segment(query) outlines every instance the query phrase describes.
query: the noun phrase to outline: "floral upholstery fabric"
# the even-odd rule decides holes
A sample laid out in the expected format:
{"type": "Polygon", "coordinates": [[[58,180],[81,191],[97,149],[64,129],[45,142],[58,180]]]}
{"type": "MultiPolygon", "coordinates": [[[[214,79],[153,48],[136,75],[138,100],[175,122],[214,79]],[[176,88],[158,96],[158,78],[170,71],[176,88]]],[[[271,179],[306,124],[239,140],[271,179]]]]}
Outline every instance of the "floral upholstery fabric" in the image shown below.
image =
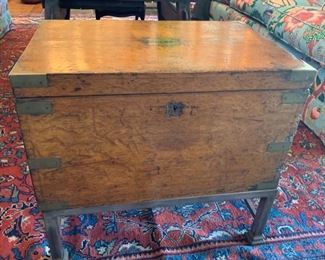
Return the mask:
{"type": "Polygon", "coordinates": [[[0,0],[0,38],[2,38],[6,32],[7,32],[10,30],[11,18],[10,13],[9,15],[7,0],[0,0]]]}
{"type": "Polygon", "coordinates": [[[273,13],[276,9],[280,7],[291,6],[310,6],[322,9],[324,4],[324,0],[214,0],[218,2],[226,4],[243,13],[253,18],[266,25],[271,17],[273,13]]]}
{"type": "Polygon", "coordinates": [[[271,37],[265,26],[258,22],[249,18],[249,17],[239,12],[227,5],[219,3],[220,2],[212,2],[210,8],[210,16],[212,20],[227,21],[239,21],[243,22],[247,24],[253,28],[253,30],[258,32],[262,35],[267,38],[271,38],[271,37]]]}
{"type": "Polygon", "coordinates": [[[324,5],[324,0],[262,0],[275,7],[294,6],[311,6],[322,7],[323,3],[324,5]]]}
{"type": "Polygon", "coordinates": [[[258,0],[230,0],[230,6],[239,11],[257,20],[263,24],[267,24],[273,12],[274,6],[269,3],[268,1],[258,0]]]}
{"type": "Polygon", "coordinates": [[[289,7],[282,7],[277,9],[274,13],[272,18],[268,24],[268,30],[274,35],[300,51],[306,55],[313,57],[314,59],[322,64],[325,64],[325,12],[317,8],[309,7],[291,6],[289,7]]]}
{"type": "Polygon", "coordinates": [[[312,95],[309,96],[307,100],[303,114],[303,118],[302,119],[307,126],[314,131],[316,135],[320,138],[325,146],[325,68],[321,68],[318,72],[316,79],[314,83],[312,95]]]}

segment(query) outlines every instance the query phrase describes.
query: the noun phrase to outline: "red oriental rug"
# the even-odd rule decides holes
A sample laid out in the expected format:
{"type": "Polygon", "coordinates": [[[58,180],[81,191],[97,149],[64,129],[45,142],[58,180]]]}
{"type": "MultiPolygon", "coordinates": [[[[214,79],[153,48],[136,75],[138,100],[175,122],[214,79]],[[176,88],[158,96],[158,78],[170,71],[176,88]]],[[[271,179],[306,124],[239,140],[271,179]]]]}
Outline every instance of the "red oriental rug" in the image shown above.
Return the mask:
{"type": "MultiPolygon", "coordinates": [[[[243,235],[251,225],[252,218],[244,202],[239,200],[230,202],[200,203],[176,207],[110,212],[63,218],[61,224],[61,233],[65,249],[69,254],[71,259],[108,259],[112,258],[131,259],[265,259],[325,259],[325,149],[318,138],[302,124],[300,124],[283,172],[278,190],[278,195],[264,232],[266,239],[264,244],[254,247],[247,245],[243,239],[243,235]]],[[[28,173],[25,154],[11,86],[8,81],[8,74],[31,38],[37,27],[37,23],[25,22],[14,25],[13,30],[0,40],[0,190],[0,259],[49,259],[49,251],[44,233],[44,224],[35,200],[31,178],[28,173]]]]}

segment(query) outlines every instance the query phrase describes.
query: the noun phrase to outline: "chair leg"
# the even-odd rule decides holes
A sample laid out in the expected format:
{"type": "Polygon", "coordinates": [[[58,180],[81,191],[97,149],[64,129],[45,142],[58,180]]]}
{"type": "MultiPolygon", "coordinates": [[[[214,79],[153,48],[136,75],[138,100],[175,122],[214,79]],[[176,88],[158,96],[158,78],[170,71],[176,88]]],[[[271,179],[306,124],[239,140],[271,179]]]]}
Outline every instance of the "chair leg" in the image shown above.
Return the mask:
{"type": "Polygon", "coordinates": [[[70,9],[66,9],[66,11],[65,20],[69,20],[70,18],[70,9]]]}
{"type": "Polygon", "coordinates": [[[261,198],[259,204],[257,208],[255,217],[251,228],[247,235],[247,239],[250,244],[255,245],[259,244],[263,242],[263,231],[265,227],[267,220],[269,214],[273,204],[275,198],[276,192],[273,193],[275,194],[269,195],[271,196],[261,198]]]}
{"type": "Polygon", "coordinates": [[[145,10],[142,11],[144,12],[141,12],[140,18],[141,20],[145,20],[145,10]]]}
{"type": "Polygon", "coordinates": [[[157,1],[157,10],[158,20],[164,20],[162,9],[162,7],[160,1],[157,1]]]}
{"type": "Polygon", "coordinates": [[[48,242],[49,242],[50,252],[53,260],[60,260],[64,259],[63,254],[63,249],[60,241],[59,228],[59,218],[48,215],[48,213],[44,213],[44,216],[45,226],[48,242]]]}
{"type": "Polygon", "coordinates": [[[44,0],[45,14],[45,19],[63,19],[65,18],[67,14],[67,10],[59,7],[59,0],[44,0]]]}

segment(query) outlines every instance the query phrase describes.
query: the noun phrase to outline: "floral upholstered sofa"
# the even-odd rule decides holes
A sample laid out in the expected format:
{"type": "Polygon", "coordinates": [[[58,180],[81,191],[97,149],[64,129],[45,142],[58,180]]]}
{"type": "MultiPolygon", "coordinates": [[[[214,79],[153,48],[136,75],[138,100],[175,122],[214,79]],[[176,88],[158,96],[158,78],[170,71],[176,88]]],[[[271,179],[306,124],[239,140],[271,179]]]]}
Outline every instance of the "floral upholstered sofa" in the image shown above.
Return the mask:
{"type": "Polygon", "coordinates": [[[2,38],[6,32],[10,31],[11,17],[8,10],[8,5],[7,0],[0,0],[0,38],[2,38]]]}
{"type": "Polygon", "coordinates": [[[304,108],[302,119],[305,124],[318,135],[325,145],[325,0],[216,0],[212,1],[206,0],[199,0],[200,5],[194,14],[195,19],[206,19],[223,21],[230,20],[242,21],[264,36],[278,42],[285,48],[298,58],[302,59],[317,69],[318,73],[314,83],[311,89],[311,94],[308,98],[304,108]]]}

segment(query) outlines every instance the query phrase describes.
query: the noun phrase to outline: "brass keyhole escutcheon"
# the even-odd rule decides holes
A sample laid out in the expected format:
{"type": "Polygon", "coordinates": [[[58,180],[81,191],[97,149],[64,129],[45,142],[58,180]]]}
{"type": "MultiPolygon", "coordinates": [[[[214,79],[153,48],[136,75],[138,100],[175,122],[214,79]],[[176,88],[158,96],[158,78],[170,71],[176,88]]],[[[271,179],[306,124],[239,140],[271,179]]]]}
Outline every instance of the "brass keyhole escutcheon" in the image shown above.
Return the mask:
{"type": "Polygon", "coordinates": [[[169,117],[178,117],[182,115],[184,110],[185,106],[182,102],[168,102],[166,106],[166,115],[169,117]]]}

